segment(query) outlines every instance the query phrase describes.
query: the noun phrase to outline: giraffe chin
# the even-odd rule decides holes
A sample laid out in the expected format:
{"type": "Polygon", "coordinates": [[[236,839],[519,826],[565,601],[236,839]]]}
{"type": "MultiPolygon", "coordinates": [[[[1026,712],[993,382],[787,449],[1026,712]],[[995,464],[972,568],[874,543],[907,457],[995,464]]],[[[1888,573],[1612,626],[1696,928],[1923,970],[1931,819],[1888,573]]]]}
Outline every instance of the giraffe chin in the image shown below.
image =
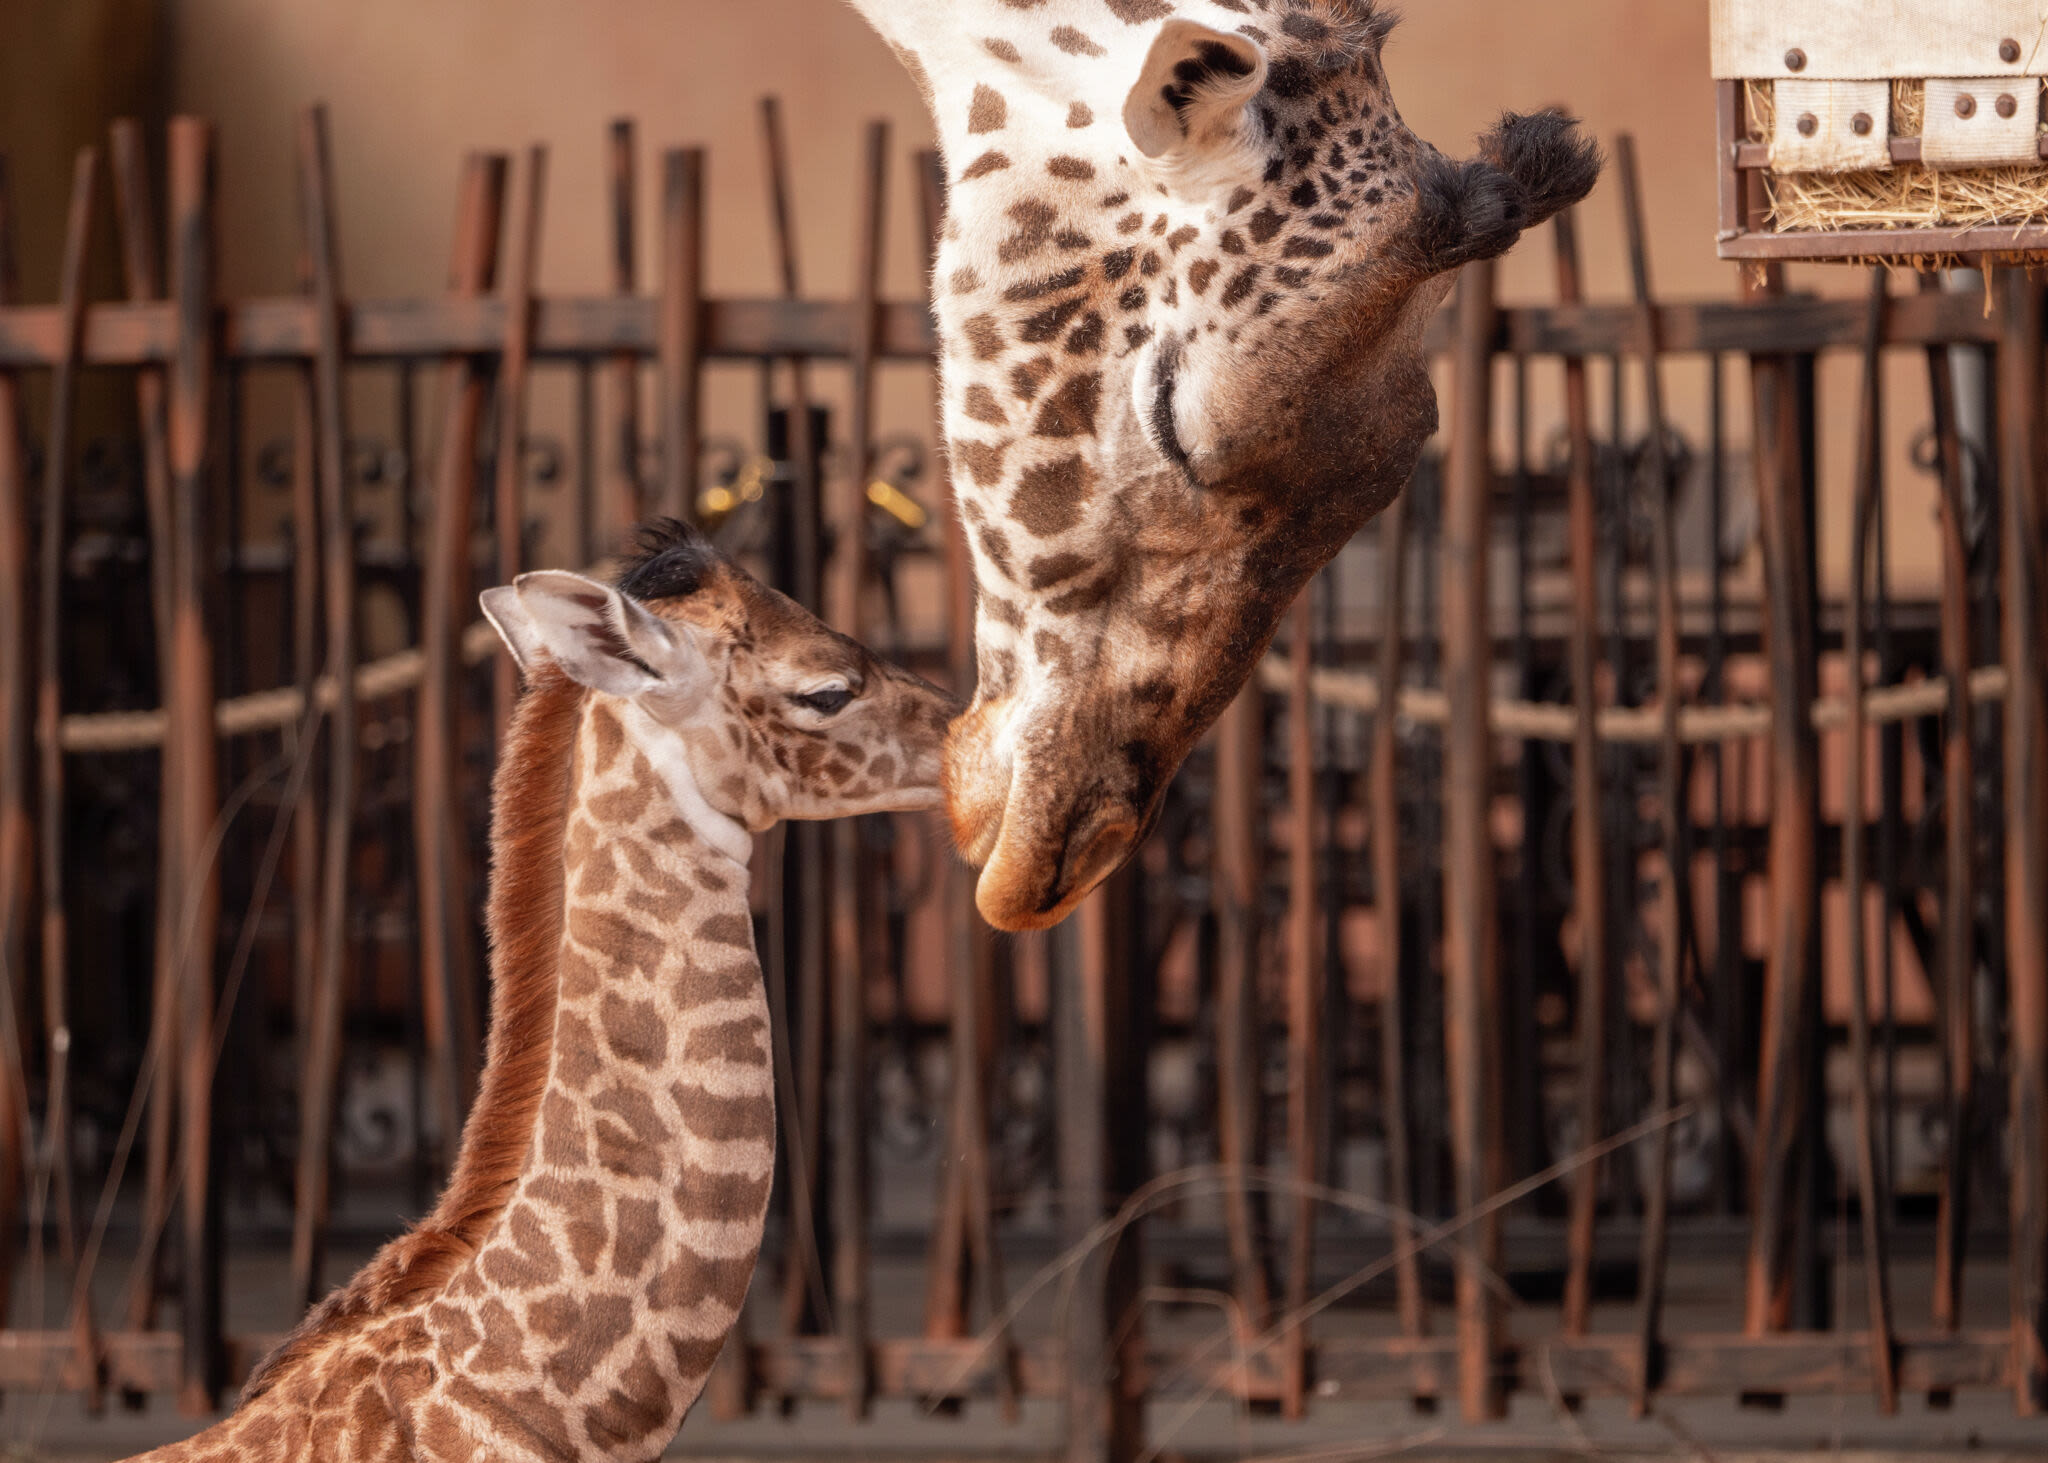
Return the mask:
{"type": "Polygon", "coordinates": [[[1049,928],[1063,921],[1092,889],[1130,857],[1149,826],[1152,812],[1099,785],[1069,790],[1064,807],[1047,798],[1044,786],[1017,757],[998,752],[996,731],[1015,708],[1006,700],[977,705],[953,723],[948,736],[945,785],[947,809],[957,847],[967,862],[981,869],[975,899],[982,916],[996,928],[1012,932],[1049,928]]]}
{"type": "Polygon", "coordinates": [[[1056,837],[1012,836],[1013,818],[1007,817],[977,884],[976,904],[983,917],[996,928],[1012,932],[1046,929],[1061,923],[1089,893],[1130,857],[1144,833],[1145,820],[1132,809],[1103,810],[1064,841],[1056,837]]]}

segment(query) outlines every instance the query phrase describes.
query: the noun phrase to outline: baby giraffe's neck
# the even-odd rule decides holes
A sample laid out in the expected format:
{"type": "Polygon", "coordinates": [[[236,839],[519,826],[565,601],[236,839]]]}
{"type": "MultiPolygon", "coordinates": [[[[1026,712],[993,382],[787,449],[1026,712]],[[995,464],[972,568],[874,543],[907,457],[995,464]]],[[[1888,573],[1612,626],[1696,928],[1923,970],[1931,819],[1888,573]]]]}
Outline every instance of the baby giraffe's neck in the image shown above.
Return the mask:
{"type": "Polygon", "coordinates": [[[244,1463],[312,1463],[355,1458],[641,1463],[659,1455],[700,1392],[743,1303],[759,1249],[771,1179],[774,1119],[766,1001],[750,928],[744,831],[706,805],[685,765],[661,760],[673,737],[634,739],[639,716],[544,669],[522,703],[494,788],[493,1052],[448,1190],[436,1211],[324,1302],[258,1371],[237,1413],[203,1433],[150,1454],[147,1463],[187,1463],[230,1456],[244,1463]]]}
{"type": "Polygon", "coordinates": [[[738,828],[702,807],[680,808],[672,776],[635,743],[628,714],[595,697],[583,709],[563,852],[566,879],[553,1050],[537,1123],[516,1188],[490,1235],[424,1312],[442,1385],[433,1388],[472,1438],[498,1440],[509,1453],[651,1459],[665,1446],[703,1386],[744,1300],[760,1244],[772,1173],[774,1120],[767,1011],[748,909],[747,871],[731,841],[738,828]]]}

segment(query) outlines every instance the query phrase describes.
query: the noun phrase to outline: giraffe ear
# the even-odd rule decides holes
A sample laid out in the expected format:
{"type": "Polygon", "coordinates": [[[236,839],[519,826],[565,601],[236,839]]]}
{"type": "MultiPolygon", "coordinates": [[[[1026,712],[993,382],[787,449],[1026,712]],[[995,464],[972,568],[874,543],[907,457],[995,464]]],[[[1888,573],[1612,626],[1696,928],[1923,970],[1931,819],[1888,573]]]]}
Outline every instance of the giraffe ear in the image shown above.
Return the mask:
{"type": "Polygon", "coordinates": [[[664,620],[608,584],[560,570],[522,574],[512,586],[487,590],[481,598],[484,610],[524,672],[545,656],[580,684],[614,695],[633,696],[658,686],[691,690],[709,676],[707,664],[690,628],[664,620]]]}
{"type": "Polygon", "coordinates": [[[1227,152],[1242,138],[1247,104],[1266,84],[1266,59],[1260,48],[1247,38],[1179,17],[1168,21],[1154,39],[1137,80],[1126,99],[1123,122],[1141,154],[1154,160],[1227,152]]]}

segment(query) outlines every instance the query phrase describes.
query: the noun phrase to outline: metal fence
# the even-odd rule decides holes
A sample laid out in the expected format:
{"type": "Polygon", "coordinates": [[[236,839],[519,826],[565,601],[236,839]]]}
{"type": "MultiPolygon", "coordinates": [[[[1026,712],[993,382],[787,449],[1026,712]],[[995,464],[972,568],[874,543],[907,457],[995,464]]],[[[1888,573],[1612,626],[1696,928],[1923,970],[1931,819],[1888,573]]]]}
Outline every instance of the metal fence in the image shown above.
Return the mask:
{"type": "MultiPolygon", "coordinates": [[[[1766,269],[1739,303],[1658,302],[1635,226],[1629,299],[1589,304],[1567,218],[1554,237],[1558,304],[1501,308],[1488,264],[1470,267],[1434,332],[1446,426],[1407,494],[1304,595],[1270,661],[1181,777],[1153,840],[1059,932],[998,940],[973,916],[970,878],[916,819],[791,830],[761,870],[761,942],[785,1072],[783,1157],[768,1251],[709,1405],[730,1416],[793,1399],[1061,1399],[1073,1457],[1137,1456],[1147,1400],[1221,1395],[1295,1416],[1354,1398],[1442,1399],[1484,1418],[1517,1389],[1573,1397],[2010,1391],[2023,1411],[2048,1403],[2048,816],[2043,804],[2041,290],[2012,270],[1983,293],[1874,286],[1867,304],[1789,296],[1766,269]],[[1934,592],[1896,593],[1885,560],[1886,422],[1919,426],[1942,538],[1934,592]],[[1855,464],[1822,474],[1816,380],[1831,360],[1861,369],[1855,464]],[[1830,514],[1853,524],[1853,594],[1823,596],[1815,545],[1830,514]],[[1561,439],[1532,442],[1536,389],[1561,391],[1561,439]],[[1911,403],[1886,402],[1890,358],[1919,362],[1911,403]],[[1704,400],[1667,401],[1681,361],[1704,400]]],[[[876,373],[933,356],[925,303],[881,297],[887,131],[867,133],[852,300],[798,296],[785,160],[767,112],[783,298],[710,298],[703,287],[703,153],[661,156],[659,289],[639,293],[633,130],[611,132],[614,293],[570,298],[536,288],[544,154],[466,163],[446,291],[399,302],[352,299],[342,288],[324,123],[301,129],[302,292],[230,302],[215,290],[213,143],[199,121],[171,124],[161,252],[141,136],[116,128],[110,167],[129,300],[86,300],[99,160],[81,155],[57,304],[24,304],[5,264],[13,219],[0,172],[0,916],[6,1082],[0,1085],[0,1388],[221,1398],[275,1334],[229,1323],[252,1254],[290,1251],[280,1327],[439,1182],[476,1077],[484,999],[479,925],[491,742],[512,674],[473,621],[473,591],[529,564],[541,524],[588,562],[647,512],[693,514],[793,594],[932,675],[971,675],[967,570],[932,466],[875,439],[876,373]],[[706,445],[704,372],[759,368],[755,439],[706,445]],[[84,441],[73,412],[82,384],[118,400],[122,430],[84,441]],[[559,435],[529,420],[536,381],[569,381],[559,435]]],[[[928,157],[910,170],[931,229],[943,205],[928,157]]],[[[1632,226],[1642,214],[1626,145],[1615,173],[1632,226]]]]}

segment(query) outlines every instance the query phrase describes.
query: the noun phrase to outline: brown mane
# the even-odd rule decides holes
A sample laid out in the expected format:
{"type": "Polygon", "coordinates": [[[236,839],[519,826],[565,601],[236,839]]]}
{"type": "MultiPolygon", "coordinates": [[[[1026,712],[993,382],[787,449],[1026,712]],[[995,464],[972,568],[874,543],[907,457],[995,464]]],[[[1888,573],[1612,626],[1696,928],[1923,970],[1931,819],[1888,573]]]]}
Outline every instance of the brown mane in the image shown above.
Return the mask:
{"type": "Polygon", "coordinates": [[[513,717],[493,781],[492,876],[488,912],[493,977],[487,1061],[448,1184],[436,1208],[407,1233],[389,1242],[348,1284],[327,1296],[252,1373],[241,1395],[244,1404],[276,1385],[298,1361],[337,1337],[438,1289],[473,1255],[510,1198],[525,1161],[549,1071],[554,1025],[565,886],[563,848],[585,689],[545,661],[535,667],[513,717]]]}

